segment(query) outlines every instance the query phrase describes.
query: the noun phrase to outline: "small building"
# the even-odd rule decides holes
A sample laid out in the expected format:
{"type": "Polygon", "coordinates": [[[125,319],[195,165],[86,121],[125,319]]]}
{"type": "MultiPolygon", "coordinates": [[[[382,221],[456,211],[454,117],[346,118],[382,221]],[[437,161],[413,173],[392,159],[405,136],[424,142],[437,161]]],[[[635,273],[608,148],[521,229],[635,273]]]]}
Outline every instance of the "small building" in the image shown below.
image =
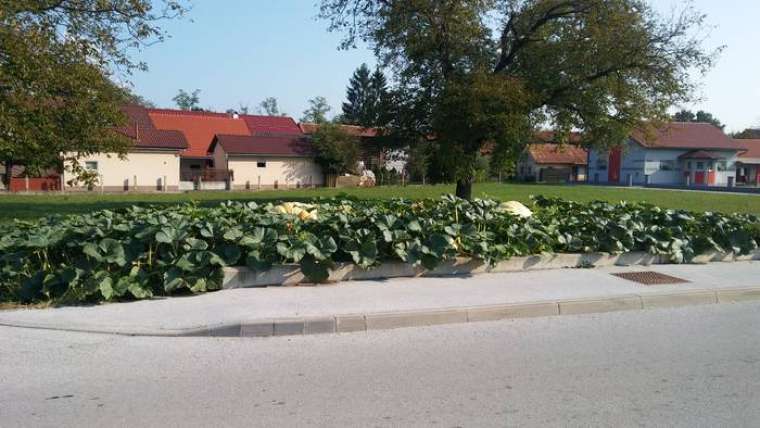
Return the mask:
{"type": "Polygon", "coordinates": [[[737,170],[736,181],[737,185],[758,187],[760,184],[760,139],[734,140],[741,145],[745,151],[739,155],[737,162],[737,170]]]}
{"type": "Polygon", "coordinates": [[[585,149],[579,146],[580,138],[579,134],[571,134],[569,143],[561,144],[555,141],[553,132],[539,132],[536,137],[537,142],[528,145],[518,162],[516,174],[519,180],[528,181],[564,183],[581,182],[586,180],[586,173],[588,153],[585,149]]]}
{"type": "Polygon", "coordinates": [[[659,129],[634,131],[624,143],[608,151],[590,150],[588,159],[589,179],[590,183],[677,186],[729,186],[735,184],[739,156],[744,150],[741,144],[730,138],[720,129],[709,123],[668,123],[659,129]]]}
{"type": "Polygon", "coordinates": [[[324,182],[324,175],[320,167],[314,160],[313,146],[305,136],[288,134],[271,134],[267,135],[215,135],[209,150],[216,167],[231,171],[231,188],[238,190],[255,190],[322,186],[324,182]]]}
{"type": "MultiPolygon", "coordinates": [[[[94,154],[80,159],[80,165],[86,169],[97,173],[99,179],[96,188],[107,192],[124,191],[179,191],[181,153],[190,147],[183,134],[175,130],[159,130],[153,124],[146,109],[136,106],[130,106],[123,109],[128,119],[128,124],[124,127],[116,130],[132,140],[133,144],[126,156],[122,158],[113,153],[94,154]]],[[[75,177],[69,164],[64,168],[63,179],[65,190],[70,191],[95,190],[82,183],[74,183],[75,177]]]]}

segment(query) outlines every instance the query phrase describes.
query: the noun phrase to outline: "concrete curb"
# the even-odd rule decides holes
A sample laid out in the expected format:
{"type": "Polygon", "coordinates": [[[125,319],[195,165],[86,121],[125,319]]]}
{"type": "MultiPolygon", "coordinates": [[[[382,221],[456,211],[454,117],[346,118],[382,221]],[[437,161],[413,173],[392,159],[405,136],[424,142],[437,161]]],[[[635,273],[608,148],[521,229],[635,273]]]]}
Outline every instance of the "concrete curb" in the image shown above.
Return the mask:
{"type": "Polygon", "coordinates": [[[513,303],[495,305],[448,308],[380,313],[352,314],[342,314],[320,317],[265,319],[187,329],[170,330],[160,329],[103,329],[55,327],[39,325],[0,323],[0,326],[10,327],[131,336],[164,337],[261,337],[343,333],[448,324],[493,321],[510,319],[588,314],[715,304],[731,304],[752,301],[760,301],[760,286],[750,288],[693,290],[680,292],[629,294],[608,297],[567,300],[513,303]]]}
{"type": "MultiPolygon", "coordinates": [[[[399,262],[390,262],[371,269],[365,270],[353,264],[347,263],[340,264],[331,270],[328,282],[367,280],[377,280],[412,277],[436,277],[470,275],[573,268],[589,268],[619,266],[647,266],[655,264],[669,264],[667,257],[640,252],[633,252],[616,255],[603,253],[569,254],[546,254],[512,258],[498,263],[494,266],[490,266],[480,260],[467,258],[457,258],[446,262],[432,270],[399,262]]],[[[258,272],[242,267],[224,268],[223,289],[277,286],[293,286],[309,282],[297,265],[277,265],[266,271],[258,272]]],[[[760,249],[748,255],[737,256],[732,253],[723,253],[713,252],[695,257],[691,264],[703,264],[717,262],[730,262],[760,260],[760,249]]]]}

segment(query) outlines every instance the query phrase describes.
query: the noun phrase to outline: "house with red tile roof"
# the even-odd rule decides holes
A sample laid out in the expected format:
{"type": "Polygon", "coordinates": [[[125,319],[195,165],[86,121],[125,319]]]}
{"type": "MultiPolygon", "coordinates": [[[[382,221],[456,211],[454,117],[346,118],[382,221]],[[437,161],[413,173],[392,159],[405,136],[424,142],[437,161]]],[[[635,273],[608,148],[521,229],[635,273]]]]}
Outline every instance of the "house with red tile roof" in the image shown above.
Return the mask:
{"type": "Polygon", "coordinates": [[[134,144],[125,160],[111,154],[98,154],[82,160],[87,168],[99,172],[103,189],[107,191],[126,190],[177,190],[279,187],[283,188],[321,185],[323,181],[321,170],[314,160],[314,154],[300,127],[292,118],[164,109],[151,109],[138,106],[130,106],[123,108],[129,123],[118,131],[132,140],[134,144]]]}
{"type": "Polygon", "coordinates": [[[739,155],[737,163],[737,176],[736,181],[738,185],[751,186],[760,186],[760,139],[738,139],[734,140],[743,147],[745,151],[739,155]]]}
{"type": "MultiPolygon", "coordinates": [[[[116,130],[132,141],[132,146],[126,157],[122,158],[112,153],[95,154],[81,159],[80,164],[85,168],[96,173],[99,177],[98,190],[111,192],[118,191],[176,191],[180,189],[180,172],[181,154],[190,147],[185,135],[177,130],[156,128],[146,109],[138,106],[127,106],[122,108],[128,120],[125,126],[116,130]]],[[[83,183],[77,183],[70,167],[66,165],[62,176],[66,191],[88,190],[83,183]]]]}
{"type": "Polygon", "coordinates": [[[516,175],[519,180],[543,182],[577,182],[586,180],[587,151],[580,146],[580,134],[572,133],[569,137],[567,142],[561,143],[557,141],[553,132],[549,131],[537,132],[534,142],[528,145],[518,161],[516,175]]]}
{"type": "Polygon", "coordinates": [[[315,154],[313,146],[308,138],[300,134],[262,133],[246,136],[221,134],[215,136],[209,150],[217,167],[222,167],[234,172],[234,189],[249,190],[310,187],[323,185],[324,177],[321,168],[314,160],[315,154]]]}
{"type": "Polygon", "coordinates": [[[723,187],[735,185],[737,176],[737,163],[741,154],[746,150],[741,144],[727,136],[720,128],[708,123],[685,123],[673,122],[654,129],[635,130],[623,144],[609,151],[592,150],[588,153],[589,181],[593,183],[677,186],[714,186],[723,187]]]}

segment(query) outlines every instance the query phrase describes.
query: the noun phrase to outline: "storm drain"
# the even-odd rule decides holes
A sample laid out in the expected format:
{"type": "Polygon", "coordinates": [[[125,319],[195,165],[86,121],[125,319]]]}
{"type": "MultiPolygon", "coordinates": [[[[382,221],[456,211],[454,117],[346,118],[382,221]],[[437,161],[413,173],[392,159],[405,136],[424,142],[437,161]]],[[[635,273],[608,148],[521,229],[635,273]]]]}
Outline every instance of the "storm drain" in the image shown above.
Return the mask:
{"type": "Polygon", "coordinates": [[[624,279],[646,285],[652,285],[675,284],[688,283],[689,281],[683,279],[660,273],[651,271],[645,271],[643,272],[632,272],[616,273],[611,275],[624,279]]]}

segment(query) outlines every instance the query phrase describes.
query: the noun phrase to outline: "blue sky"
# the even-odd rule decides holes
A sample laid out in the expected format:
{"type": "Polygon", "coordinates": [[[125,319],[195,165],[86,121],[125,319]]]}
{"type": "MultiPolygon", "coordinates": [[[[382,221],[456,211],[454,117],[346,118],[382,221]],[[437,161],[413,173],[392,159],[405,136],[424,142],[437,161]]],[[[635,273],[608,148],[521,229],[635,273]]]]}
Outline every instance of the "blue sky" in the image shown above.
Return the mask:
{"type": "MultiPolygon", "coordinates": [[[[339,34],[326,32],[326,23],[315,20],[317,11],[316,0],[193,0],[193,8],[186,19],[167,23],[164,27],[172,36],[166,42],[148,47],[135,54],[135,58],[147,63],[151,70],[132,76],[135,90],[162,107],[173,107],[172,98],[180,88],[188,90],[201,89],[201,106],[222,111],[247,103],[254,110],[259,102],[270,95],[278,98],[281,109],[297,119],[306,107],[308,99],[318,95],[325,96],[333,107],[332,113],[337,113],[344,98],[346,85],[353,70],[363,62],[374,64],[373,54],[366,48],[348,51],[338,51],[339,34]]],[[[757,0],[734,0],[730,1],[696,0],[694,5],[708,16],[708,23],[715,26],[707,42],[708,47],[727,45],[716,66],[701,82],[702,103],[686,107],[711,111],[733,130],[760,125],[760,26],[756,25],[760,4],[757,0]]],[[[680,0],[652,0],[656,7],[668,12],[671,4],[682,4],[680,0]]]]}

